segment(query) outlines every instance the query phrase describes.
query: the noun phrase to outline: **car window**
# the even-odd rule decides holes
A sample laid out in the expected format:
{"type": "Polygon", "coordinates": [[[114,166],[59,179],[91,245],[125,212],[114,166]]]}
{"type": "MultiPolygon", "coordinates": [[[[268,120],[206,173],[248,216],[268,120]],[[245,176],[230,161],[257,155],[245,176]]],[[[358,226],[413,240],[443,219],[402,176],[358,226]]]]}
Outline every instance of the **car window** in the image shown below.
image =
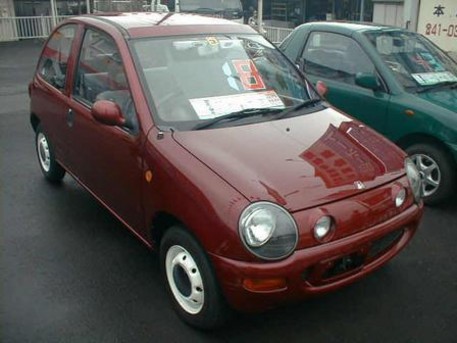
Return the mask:
{"type": "Polygon", "coordinates": [[[75,36],[76,26],[71,24],[59,28],[51,37],[44,48],[39,64],[38,73],[50,84],[60,90],[64,89],[65,85],[68,61],[73,40],[75,36]]]}
{"type": "Polygon", "coordinates": [[[136,114],[127,81],[122,60],[118,49],[113,39],[107,35],[95,30],[88,29],[85,33],[78,63],[73,91],[73,95],[89,105],[91,105],[98,100],[109,100],[118,104],[126,121],[128,127],[137,128],[137,123],[136,114]]]}
{"type": "Polygon", "coordinates": [[[372,62],[356,41],[351,38],[338,34],[323,32],[313,32],[308,40],[303,53],[303,64],[305,73],[316,76],[328,78],[350,84],[355,86],[355,75],[360,72],[375,74],[376,70],[372,62]]]}

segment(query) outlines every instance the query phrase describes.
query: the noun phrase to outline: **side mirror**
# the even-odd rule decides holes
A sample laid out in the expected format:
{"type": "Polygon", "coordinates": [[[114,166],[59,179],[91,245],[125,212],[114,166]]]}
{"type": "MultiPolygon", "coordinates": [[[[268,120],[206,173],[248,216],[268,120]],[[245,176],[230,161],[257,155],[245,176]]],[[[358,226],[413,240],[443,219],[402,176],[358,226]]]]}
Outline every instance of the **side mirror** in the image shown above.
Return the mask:
{"type": "Polygon", "coordinates": [[[328,88],[326,84],[322,81],[320,80],[316,82],[316,89],[318,93],[321,97],[325,97],[326,96],[328,92],[328,88]]]}
{"type": "Polygon", "coordinates": [[[355,79],[355,84],[361,87],[373,90],[374,91],[381,89],[381,84],[378,79],[374,74],[370,73],[362,73],[360,72],[356,74],[355,79]]]}
{"type": "Polygon", "coordinates": [[[123,118],[121,110],[117,104],[111,101],[107,100],[97,100],[93,105],[91,111],[92,116],[98,121],[106,125],[115,126],[125,126],[125,119],[123,118]]]}

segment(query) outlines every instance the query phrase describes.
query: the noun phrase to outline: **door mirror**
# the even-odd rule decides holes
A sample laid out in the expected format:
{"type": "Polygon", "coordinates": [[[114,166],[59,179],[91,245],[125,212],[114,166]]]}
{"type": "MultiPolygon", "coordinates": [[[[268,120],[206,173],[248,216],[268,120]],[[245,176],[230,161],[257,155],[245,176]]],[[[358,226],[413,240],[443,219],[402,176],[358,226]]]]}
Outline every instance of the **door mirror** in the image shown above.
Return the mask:
{"type": "Polygon", "coordinates": [[[123,118],[121,110],[117,104],[111,101],[107,100],[97,100],[93,105],[91,111],[92,116],[98,121],[106,125],[115,126],[125,126],[125,119],[123,118]]]}
{"type": "Polygon", "coordinates": [[[360,72],[356,74],[355,79],[355,84],[361,87],[373,90],[374,91],[381,89],[381,84],[378,79],[376,75],[369,73],[360,73],[360,72]]]}
{"type": "Polygon", "coordinates": [[[320,80],[316,82],[316,89],[318,93],[321,97],[325,97],[326,96],[328,92],[328,88],[326,84],[322,81],[320,80]]]}

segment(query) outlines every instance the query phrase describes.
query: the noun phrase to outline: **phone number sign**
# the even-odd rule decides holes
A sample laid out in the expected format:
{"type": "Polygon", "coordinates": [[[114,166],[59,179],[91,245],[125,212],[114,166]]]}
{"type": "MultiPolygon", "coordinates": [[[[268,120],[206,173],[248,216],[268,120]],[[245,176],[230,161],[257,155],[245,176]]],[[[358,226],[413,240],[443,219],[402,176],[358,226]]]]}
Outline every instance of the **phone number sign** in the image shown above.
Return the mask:
{"type": "Polygon", "coordinates": [[[427,1],[422,1],[419,9],[418,32],[424,35],[431,40],[445,51],[457,51],[457,0],[429,0],[427,1]]]}

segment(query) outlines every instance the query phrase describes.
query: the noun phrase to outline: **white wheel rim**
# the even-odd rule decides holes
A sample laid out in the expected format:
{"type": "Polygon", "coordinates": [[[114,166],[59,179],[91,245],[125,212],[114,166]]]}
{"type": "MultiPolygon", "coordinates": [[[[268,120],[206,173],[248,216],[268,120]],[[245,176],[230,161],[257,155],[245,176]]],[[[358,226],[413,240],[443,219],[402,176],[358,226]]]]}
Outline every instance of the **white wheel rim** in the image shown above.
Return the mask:
{"type": "Polygon", "coordinates": [[[46,138],[44,134],[43,133],[39,133],[37,139],[37,148],[40,165],[45,172],[49,172],[51,163],[49,146],[46,138]]]}
{"type": "Polygon", "coordinates": [[[190,314],[197,314],[202,310],[204,303],[204,292],[203,281],[198,267],[192,256],[187,250],[180,246],[174,244],[167,252],[165,262],[166,275],[168,283],[175,298],[183,310],[190,314]]]}
{"type": "Polygon", "coordinates": [[[441,173],[438,163],[429,156],[422,154],[416,154],[411,156],[421,176],[422,182],[422,195],[425,197],[431,196],[433,194],[437,191],[440,185],[441,181],[441,173]]]}

